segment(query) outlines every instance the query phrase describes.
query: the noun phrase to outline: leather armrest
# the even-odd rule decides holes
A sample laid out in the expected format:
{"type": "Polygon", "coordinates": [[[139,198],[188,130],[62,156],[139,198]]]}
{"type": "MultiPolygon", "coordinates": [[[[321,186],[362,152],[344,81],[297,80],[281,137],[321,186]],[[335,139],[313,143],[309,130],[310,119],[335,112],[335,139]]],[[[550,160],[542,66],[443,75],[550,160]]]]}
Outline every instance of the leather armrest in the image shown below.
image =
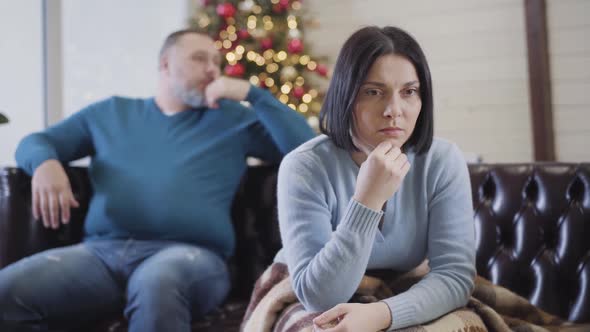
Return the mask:
{"type": "Polygon", "coordinates": [[[81,204],[80,208],[72,210],[71,222],[67,225],[63,225],[57,230],[45,229],[41,221],[37,221],[33,218],[31,208],[31,177],[18,168],[6,167],[0,169],[0,268],[34,253],[50,248],[73,244],[81,241],[83,233],[83,223],[92,191],[85,168],[66,167],[66,171],[70,180],[75,197],[81,204]]]}

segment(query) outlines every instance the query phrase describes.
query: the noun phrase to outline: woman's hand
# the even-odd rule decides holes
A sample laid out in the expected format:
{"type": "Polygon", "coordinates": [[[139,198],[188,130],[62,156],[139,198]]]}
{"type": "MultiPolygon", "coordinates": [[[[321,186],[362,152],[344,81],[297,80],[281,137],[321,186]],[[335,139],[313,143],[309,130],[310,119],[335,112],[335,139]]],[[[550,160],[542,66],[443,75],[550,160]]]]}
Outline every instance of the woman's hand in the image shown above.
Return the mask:
{"type": "Polygon", "coordinates": [[[340,304],[318,316],[313,321],[315,331],[330,332],[373,332],[385,330],[391,325],[391,314],[388,305],[383,302],[376,302],[367,304],[351,303],[340,304]]]}
{"type": "Polygon", "coordinates": [[[407,157],[399,148],[394,146],[390,141],[384,141],[379,144],[368,156],[365,162],[362,163],[357,179],[355,191],[353,198],[360,203],[374,210],[380,210],[384,204],[399,188],[410,167],[407,157]]]}

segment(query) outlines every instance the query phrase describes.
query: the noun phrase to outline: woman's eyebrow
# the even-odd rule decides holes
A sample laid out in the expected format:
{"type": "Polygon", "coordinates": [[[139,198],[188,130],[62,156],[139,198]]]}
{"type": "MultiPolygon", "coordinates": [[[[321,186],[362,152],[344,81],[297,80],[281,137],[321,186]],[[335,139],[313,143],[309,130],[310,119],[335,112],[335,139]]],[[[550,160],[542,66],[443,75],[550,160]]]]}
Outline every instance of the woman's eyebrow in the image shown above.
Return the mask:
{"type": "MultiPolygon", "coordinates": [[[[386,84],[381,82],[373,81],[368,81],[366,82],[365,82],[361,85],[373,85],[381,87],[386,87],[386,84]]],[[[415,85],[419,85],[419,81],[414,80],[416,81],[411,81],[404,84],[402,85],[405,86],[405,87],[415,85]]]]}
{"type": "Polygon", "coordinates": [[[370,84],[371,85],[375,85],[381,87],[386,87],[386,84],[385,84],[381,82],[369,81],[367,81],[362,84],[362,85],[366,85],[370,84]]]}

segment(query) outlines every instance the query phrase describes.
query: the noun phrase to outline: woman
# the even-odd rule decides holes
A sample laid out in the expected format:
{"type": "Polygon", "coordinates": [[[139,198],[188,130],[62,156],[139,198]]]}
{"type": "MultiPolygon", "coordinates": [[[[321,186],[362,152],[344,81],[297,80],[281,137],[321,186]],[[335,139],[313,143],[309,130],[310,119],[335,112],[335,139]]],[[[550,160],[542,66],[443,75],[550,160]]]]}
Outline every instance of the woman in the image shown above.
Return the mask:
{"type": "Polygon", "coordinates": [[[356,32],[345,43],[339,55],[321,113],[322,135],[304,144],[289,154],[281,164],[278,182],[278,211],[283,248],[274,260],[287,264],[296,295],[308,311],[327,311],[313,320],[318,329],[330,322],[338,325],[325,331],[365,331],[392,330],[429,321],[466,304],[472,290],[475,273],[475,255],[473,214],[468,170],[461,153],[455,145],[440,139],[433,139],[433,108],[430,72],[424,55],[418,43],[403,30],[393,27],[367,27],[356,32]],[[412,270],[427,258],[430,271],[421,281],[407,291],[377,303],[365,304],[347,304],[367,269],[412,270]]]}

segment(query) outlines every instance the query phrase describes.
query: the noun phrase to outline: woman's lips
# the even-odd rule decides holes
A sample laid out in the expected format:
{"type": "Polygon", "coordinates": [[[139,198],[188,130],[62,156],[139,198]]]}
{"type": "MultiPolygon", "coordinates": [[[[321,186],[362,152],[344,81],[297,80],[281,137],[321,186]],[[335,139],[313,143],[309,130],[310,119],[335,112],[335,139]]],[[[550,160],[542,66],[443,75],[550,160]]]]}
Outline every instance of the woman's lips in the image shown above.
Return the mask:
{"type": "Polygon", "coordinates": [[[386,128],[379,130],[379,132],[389,137],[398,137],[402,135],[403,133],[403,129],[395,127],[390,127],[386,128]]]}

